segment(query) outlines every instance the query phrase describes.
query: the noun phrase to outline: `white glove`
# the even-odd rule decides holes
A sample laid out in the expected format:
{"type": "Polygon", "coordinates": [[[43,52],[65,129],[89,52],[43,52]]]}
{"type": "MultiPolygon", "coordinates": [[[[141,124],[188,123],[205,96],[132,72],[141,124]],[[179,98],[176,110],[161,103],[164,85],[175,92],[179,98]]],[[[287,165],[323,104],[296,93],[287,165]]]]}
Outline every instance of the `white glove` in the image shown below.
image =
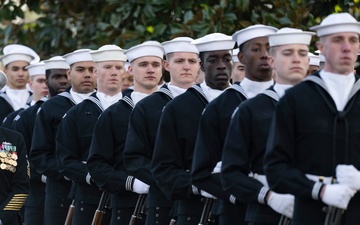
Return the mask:
{"type": "Polygon", "coordinates": [[[205,191],[201,190],[200,193],[200,195],[206,198],[209,198],[216,199],[216,197],[205,191]]]}
{"type": "Polygon", "coordinates": [[[147,194],[149,190],[149,185],[148,185],[145,183],[135,178],[134,180],[133,187],[133,192],[140,194],[147,194]]]}
{"type": "Polygon", "coordinates": [[[214,175],[216,173],[220,173],[221,171],[222,161],[219,161],[214,168],[212,172],[214,175]]]}
{"type": "Polygon", "coordinates": [[[338,183],[341,184],[346,185],[351,188],[357,191],[360,190],[360,171],[356,169],[353,165],[338,165],[336,168],[336,175],[338,183]]]}
{"type": "Polygon", "coordinates": [[[328,205],[338,207],[336,208],[346,209],[350,200],[354,195],[356,191],[345,185],[341,184],[329,184],[324,186],[324,192],[322,197],[322,201],[326,204],[328,205]]]}
{"type": "Polygon", "coordinates": [[[294,209],[294,196],[290,194],[280,194],[273,192],[271,192],[270,195],[269,200],[268,198],[267,204],[275,211],[290,218],[292,218],[294,209]]]}

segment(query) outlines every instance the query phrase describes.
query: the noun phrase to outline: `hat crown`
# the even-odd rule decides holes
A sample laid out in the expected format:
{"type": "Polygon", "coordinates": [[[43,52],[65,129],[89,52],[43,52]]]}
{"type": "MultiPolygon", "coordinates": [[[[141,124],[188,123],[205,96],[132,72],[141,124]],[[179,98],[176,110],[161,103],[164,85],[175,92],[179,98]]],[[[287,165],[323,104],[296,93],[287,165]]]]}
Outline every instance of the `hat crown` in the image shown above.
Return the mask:
{"type": "Polygon", "coordinates": [[[265,37],[270,34],[276,33],[278,30],[277,28],[260,24],[256,24],[240,30],[236,32],[232,35],[232,39],[237,42],[238,46],[240,46],[244,43],[248,41],[256,38],[265,37]]]}
{"type": "Polygon", "coordinates": [[[94,61],[93,60],[90,54],[91,50],[89,49],[80,49],[76,50],[63,56],[68,64],[71,65],[78,62],[90,61],[94,61]]]}
{"type": "Polygon", "coordinates": [[[190,43],[194,40],[192,38],[188,37],[178,37],[169,41],[163,42],[162,45],[164,49],[165,54],[176,52],[190,52],[198,54],[199,52],[195,45],[190,43]]]}
{"type": "Polygon", "coordinates": [[[41,62],[31,64],[25,68],[28,69],[29,74],[30,76],[41,75],[45,75],[45,63],[43,61],[39,61],[41,62]]]}
{"type": "Polygon", "coordinates": [[[90,54],[94,62],[113,61],[126,61],[127,59],[126,55],[124,53],[125,50],[121,49],[119,46],[113,45],[104,45],[97,50],[91,51],[90,54]]]}
{"type": "Polygon", "coordinates": [[[322,26],[332,25],[334,24],[351,23],[357,23],[356,19],[348,13],[335,13],[337,14],[332,14],[326,17],[320,24],[322,26]]]}
{"type": "Polygon", "coordinates": [[[282,28],[275,33],[271,34],[268,35],[269,39],[269,44],[271,47],[275,46],[293,44],[302,44],[309,45],[312,37],[316,33],[312,32],[302,31],[303,30],[299,29],[284,27],[286,28],[282,28]]]}
{"type": "Polygon", "coordinates": [[[101,47],[97,50],[100,51],[113,50],[117,50],[124,51],[123,49],[116,45],[105,45],[101,47]]]}
{"type": "Polygon", "coordinates": [[[191,42],[191,43],[195,45],[199,51],[200,52],[212,51],[225,50],[232,50],[234,47],[235,43],[236,42],[232,40],[232,37],[221,33],[213,33],[206,35],[191,42]]]}
{"type": "Polygon", "coordinates": [[[226,35],[221,33],[211,33],[193,41],[192,43],[195,44],[206,43],[216,41],[223,41],[232,40],[231,36],[226,35]]]}
{"type": "Polygon", "coordinates": [[[163,58],[164,50],[163,46],[158,42],[156,41],[146,41],[138,45],[132,47],[124,52],[130,62],[138,58],[146,56],[153,56],[158,57],[162,59],[163,58]]]}

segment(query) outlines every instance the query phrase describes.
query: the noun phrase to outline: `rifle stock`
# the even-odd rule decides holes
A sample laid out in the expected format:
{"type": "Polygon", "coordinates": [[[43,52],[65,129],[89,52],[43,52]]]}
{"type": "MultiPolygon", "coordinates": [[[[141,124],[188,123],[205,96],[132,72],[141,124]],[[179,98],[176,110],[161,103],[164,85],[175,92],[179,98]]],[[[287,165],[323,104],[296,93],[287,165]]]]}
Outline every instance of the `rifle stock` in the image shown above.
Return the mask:
{"type": "Polygon", "coordinates": [[[130,219],[129,225],[135,225],[137,221],[142,219],[142,214],[144,213],[144,209],[146,200],[146,194],[140,194],[137,201],[134,211],[130,219]]]}
{"type": "Polygon", "coordinates": [[[212,208],[214,201],[214,199],[210,198],[205,198],[205,202],[201,217],[200,221],[198,225],[204,225],[208,224],[208,220],[209,221],[212,208]]]}
{"type": "Polygon", "coordinates": [[[327,212],[324,225],[340,225],[341,223],[342,216],[345,210],[337,208],[333,206],[327,206],[326,208],[326,212],[327,212]]]}
{"type": "Polygon", "coordinates": [[[285,216],[286,215],[282,215],[279,222],[279,225],[290,225],[291,221],[291,219],[290,218],[285,216]]]}
{"type": "Polygon", "coordinates": [[[70,225],[72,224],[72,220],[75,207],[75,200],[72,200],[72,202],[70,206],[69,207],[66,219],[64,225],[70,225]]]}
{"type": "Polygon", "coordinates": [[[101,197],[100,201],[94,215],[93,220],[91,225],[101,225],[103,216],[105,214],[105,210],[106,204],[107,203],[109,198],[109,194],[108,192],[104,190],[101,197]]]}

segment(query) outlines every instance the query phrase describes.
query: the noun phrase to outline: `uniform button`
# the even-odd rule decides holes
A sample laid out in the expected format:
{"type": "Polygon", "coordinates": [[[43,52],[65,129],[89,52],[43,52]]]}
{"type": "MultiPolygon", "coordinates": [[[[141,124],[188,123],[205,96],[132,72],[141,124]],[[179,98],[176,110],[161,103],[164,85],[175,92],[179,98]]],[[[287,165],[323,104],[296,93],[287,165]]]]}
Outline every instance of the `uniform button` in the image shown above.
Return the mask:
{"type": "Polygon", "coordinates": [[[159,207],[156,207],[156,210],[159,210],[159,207]]]}
{"type": "Polygon", "coordinates": [[[84,211],[84,208],[82,207],[81,206],[80,211],[84,211]]]}
{"type": "Polygon", "coordinates": [[[154,215],[157,217],[159,217],[159,214],[154,215]]]}
{"type": "Polygon", "coordinates": [[[159,221],[154,222],[157,224],[159,224],[159,221]]]}
{"type": "Polygon", "coordinates": [[[64,207],[64,204],[60,204],[61,207],[64,207]]]}
{"type": "Polygon", "coordinates": [[[120,220],[120,216],[119,217],[118,215],[117,220],[120,220]]]}
{"type": "Polygon", "coordinates": [[[191,217],[187,217],[187,221],[191,221],[191,217]]]}
{"type": "Polygon", "coordinates": [[[117,213],[120,214],[121,212],[121,210],[117,210],[117,213]]]}

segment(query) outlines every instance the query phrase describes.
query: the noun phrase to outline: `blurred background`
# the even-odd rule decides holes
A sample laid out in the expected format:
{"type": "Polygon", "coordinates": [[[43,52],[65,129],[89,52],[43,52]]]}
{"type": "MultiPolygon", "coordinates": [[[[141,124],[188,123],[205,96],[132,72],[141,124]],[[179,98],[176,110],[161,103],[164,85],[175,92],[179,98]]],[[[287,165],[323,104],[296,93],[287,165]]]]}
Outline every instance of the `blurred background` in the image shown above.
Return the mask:
{"type": "MultiPolygon", "coordinates": [[[[55,55],[62,55],[79,48],[85,48],[96,49],[105,44],[115,44],[125,49],[129,48],[146,40],[155,40],[162,42],[180,36],[188,36],[194,39],[213,32],[219,32],[231,35],[238,30],[253,24],[262,24],[274,26],[278,28],[285,27],[292,27],[307,30],[311,26],[318,24],[328,14],[336,12],[348,12],[359,20],[360,16],[359,10],[360,6],[359,0],[351,1],[340,1],[318,0],[314,1],[294,0],[219,0],[215,1],[187,0],[44,0],[37,1],[31,0],[0,0],[0,50],[7,44],[17,43],[26,45],[32,48],[40,55],[41,59],[47,59],[55,55]]],[[[314,38],[311,48],[311,53],[316,50],[314,38]]]]}

